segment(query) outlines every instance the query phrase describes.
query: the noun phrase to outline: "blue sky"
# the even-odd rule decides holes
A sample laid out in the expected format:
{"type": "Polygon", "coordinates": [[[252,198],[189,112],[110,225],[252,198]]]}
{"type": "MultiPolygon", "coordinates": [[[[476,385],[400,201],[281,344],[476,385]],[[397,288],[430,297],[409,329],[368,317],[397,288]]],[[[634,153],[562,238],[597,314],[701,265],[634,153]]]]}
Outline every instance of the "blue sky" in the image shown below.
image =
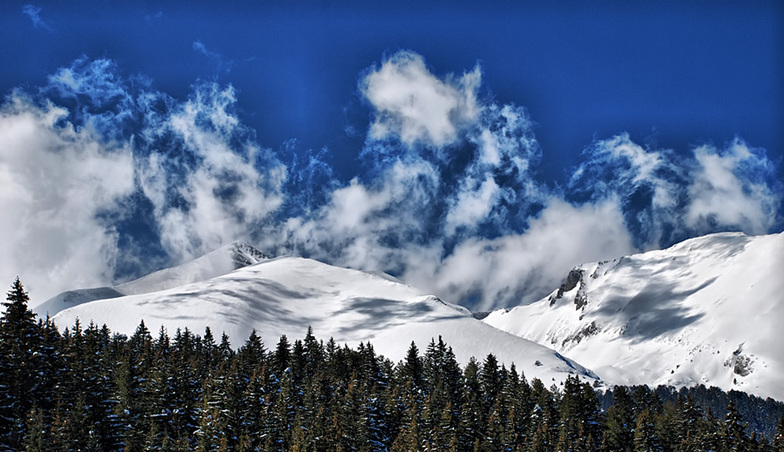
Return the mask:
{"type": "Polygon", "coordinates": [[[328,2],[236,4],[156,2],[4,2],[0,9],[0,89],[5,96],[0,119],[0,180],[3,184],[4,278],[20,275],[36,295],[44,298],[75,286],[108,284],[195,257],[233,239],[244,239],[273,254],[300,254],[351,267],[387,270],[442,297],[478,309],[510,305],[546,294],[576,264],[669,245],[684,238],[722,230],[758,234],[782,231],[783,9],[777,2],[658,2],[654,4],[606,2],[393,3],[328,2]]]}

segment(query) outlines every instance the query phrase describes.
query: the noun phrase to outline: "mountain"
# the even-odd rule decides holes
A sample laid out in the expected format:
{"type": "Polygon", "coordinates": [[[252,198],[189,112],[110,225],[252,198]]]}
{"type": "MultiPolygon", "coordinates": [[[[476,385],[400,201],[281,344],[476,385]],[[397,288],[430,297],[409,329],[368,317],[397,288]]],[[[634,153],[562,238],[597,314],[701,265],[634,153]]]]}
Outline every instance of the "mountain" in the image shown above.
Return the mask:
{"type": "Polygon", "coordinates": [[[53,316],[65,309],[96,300],[148,293],[169,289],[191,283],[207,280],[246,266],[255,264],[270,257],[250,246],[240,241],[236,241],[184,264],[154,272],[138,279],[113,287],[104,287],[73,290],[62,293],[34,307],[33,310],[40,316],[48,315],[53,316]]]}
{"type": "Polygon", "coordinates": [[[550,347],[579,361],[593,370],[607,383],[687,386],[696,384],[743,391],[784,401],[784,344],[781,333],[784,322],[784,234],[751,237],[738,233],[721,233],[687,240],[668,249],[633,255],[614,260],[581,265],[571,270],[562,286],[543,299],[529,304],[491,312],[483,321],[489,325],[550,347]]]}
{"type": "MultiPolygon", "coordinates": [[[[208,325],[218,336],[222,330],[228,334],[234,346],[242,345],[255,328],[269,349],[273,348],[282,334],[293,340],[304,337],[308,327],[312,327],[316,336],[325,339],[332,337],[338,342],[354,346],[370,340],[377,352],[395,361],[402,360],[412,340],[424,352],[428,344],[440,336],[453,348],[457,359],[464,365],[473,355],[480,361],[489,353],[495,354],[500,362],[513,363],[530,378],[537,377],[546,382],[561,381],[571,373],[593,378],[591,371],[548,348],[494,328],[477,320],[464,308],[444,302],[433,296],[404,284],[388,275],[346,269],[303,258],[283,257],[263,261],[214,278],[157,291],[88,302],[61,311],[52,318],[60,326],[73,325],[77,318],[84,324],[90,321],[108,325],[113,331],[131,335],[142,320],[154,334],[162,325],[172,334],[178,328],[187,328],[200,335],[208,325]]],[[[117,290],[127,290],[125,286],[118,286],[117,290]]]]}
{"type": "Polygon", "coordinates": [[[251,246],[240,241],[236,241],[232,243],[184,264],[174,267],[160,270],[133,281],[118,285],[114,289],[125,295],[134,295],[155,292],[172,288],[195,282],[204,281],[214,277],[226,274],[237,269],[258,263],[270,257],[251,246]]]}

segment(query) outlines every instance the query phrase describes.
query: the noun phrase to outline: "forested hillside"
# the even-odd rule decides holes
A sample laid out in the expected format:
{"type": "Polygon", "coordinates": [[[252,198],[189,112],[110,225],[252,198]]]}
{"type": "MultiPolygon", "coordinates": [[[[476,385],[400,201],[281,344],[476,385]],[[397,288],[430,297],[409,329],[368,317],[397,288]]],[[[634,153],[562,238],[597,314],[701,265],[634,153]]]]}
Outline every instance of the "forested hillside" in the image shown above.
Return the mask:
{"type": "MultiPolygon", "coordinates": [[[[784,425],[779,421],[777,434],[762,435],[744,429],[744,409],[766,411],[769,419],[782,404],[719,391],[708,400],[727,396],[729,405],[719,413],[715,408],[701,409],[693,391],[615,387],[611,394],[598,394],[592,385],[573,376],[560,387],[536,379],[529,381],[512,366],[507,369],[489,354],[480,362],[473,360],[461,368],[447,343],[433,340],[421,351],[412,342],[407,357],[397,364],[377,355],[369,342],[353,349],[317,339],[311,330],[291,343],[284,335],[275,346],[268,349],[254,332],[240,348],[233,348],[225,335],[218,341],[208,328],[201,337],[185,329],[170,337],[165,330],[152,334],[142,322],[131,337],[111,333],[105,326],[75,324],[61,333],[52,321],[37,319],[27,306],[28,298],[18,278],[8,295],[5,312],[0,319],[0,450],[184,451],[249,450],[276,451],[418,451],[530,451],[605,450],[609,451],[784,450],[784,425]]],[[[769,425],[753,425],[759,431],[769,430],[769,425]]]]}

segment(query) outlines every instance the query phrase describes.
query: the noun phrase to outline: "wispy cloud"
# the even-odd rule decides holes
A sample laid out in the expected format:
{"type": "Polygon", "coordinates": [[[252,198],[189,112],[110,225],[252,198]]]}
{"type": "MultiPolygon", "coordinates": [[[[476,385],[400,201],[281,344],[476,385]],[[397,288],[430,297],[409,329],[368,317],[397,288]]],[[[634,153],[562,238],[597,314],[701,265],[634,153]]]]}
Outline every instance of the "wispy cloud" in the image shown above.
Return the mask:
{"type": "Polygon", "coordinates": [[[459,138],[459,131],[476,120],[481,110],[476,97],[482,74],[478,67],[460,77],[450,76],[443,80],[437,78],[426,68],[424,58],[412,52],[402,51],[393,55],[379,66],[369,71],[360,81],[360,91],[375,109],[375,119],[370,128],[369,137],[375,140],[396,137],[409,147],[419,143],[439,147],[451,144],[459,138]]]}
{"type": "Polygon", "coordinates": [[[31,4],[26,4],[22,10],[23,14],[27,15],[32,22],[35,28],[40,28],[48,31],[52,31],[51,27],[42,19],[40,14],[42,9],[31,4]]]}
{"type": "Polygon", "coordinates": [[[13,92],[0,109],[0,178],[3,188],[0,198],[3,214],[0,218],[0,251],[5,257],[0,265],[2,276],[6,280],[13,274],[19,274],[35,295],[46,296],[70,286],[88,287],[105,284],[113,278],[114,263],[118,255],[117,232],[112,225],[103,223],[98,215],[101,211],[118,208],[118,200],[133,191],[133,168],[131,150],[128,142],[112,144],[102,142],[92,127],[76,127],[67,121],[68,111],[50,104],[38,105],[21,92],[13,92]]]}
{"type": "Polygon", "coordinates": [[[711,146],[700,146],[694,150],[694,159],[686,192],[688,196],[688,203],[685,210],[684,221],[687,227],[697,232],[714,230],[718,228],[739,229],[751,234],[763,234],[769,231],[775,224],[779,215],[778,209],[782,200],[782,190],[781,183],[775,180],[775,166],[766,158],[764,150],[752,148],[739,138],[722,150],[711,146]]]}
{"type": "Polygon", "coordinates": [[[724,148],[708,145],[698,146],[687,153],[666,149],[647,149],[631,141],[627,133],[596,142],[586,150],[586,161],[577,168],[569,182],[567,195],[573,200],[584,202],[596,202],[607,197],[617,197],[622,204],[627,226],[634,236],[638,248],[658,248],[686,238],[718,231],[735,230],[753,234],[767,233],[781,220],[781,205],[784,194],[781,182],[776,179],[776,167],[767,157],[764,150],[749,147],[742,139],[736,139],[724,148]]]}
{"type": "Polygon", "coordinates": [[[281,202],[285,168],[268,150],[260,147],[231,111],[235,101],[233,88],[204,83],[196,86],[188,100],[180,101],[138,85],[132,90],[110,60],[78,60],[70,67],[57,71],[36,97],[16,91],[4,102],[0,111],[0,175],[4,188],[0,201],[4,215],[0,221],[0,250],[9,258],[0,263],[0,275],[6,280],[19,273],[39,301],[68,288],[112,284],[120,267],[136,267],[126,271],[149,271],[150,260],[143,254],[157,248],[167,255],[166,264],[190,259],[237,238],[251,240],[253,231],[281,202]],[[149,223],[141,232],[139,223],[149,223]],[[70,104],[70,110],[57,105],[70,104]]]}
{"type": "Polygon", "coordinates": [[[220,53],[207,48],[201,41],[198,40],[193,42],[193,50],[207,57],[215,66],[218,72],[231,72],[233,64],[232,60],[225,61],[220,53]]]}
{"type": "MultiPolygon", "coordinates": [[[[722,230],[763,233],[781,225],[782,186],[764,150],[754,148],[739,139],[724,147],[706,146],[681,151],[643,147],[624,134],[590,144],[572,177],[556,188],[537,179],[536,168],[543,154],[526,109],[479,96],[483,72],[477,67],[461,75],[435,76],[420,55],[401,51],[362,73],[358,87],[373,115],[360,154],[364,171],[346,183],[335,178],[325,150],[301,152],[291,142],[277,153],[259,144],[255,134],[235,111],[238,100],[233,86],[197,82],[185,100],[153,90],[150,83],[131,83],[112,61],[80,59],[54,73],[36,95],[13,92],[0,107],[0,181],[3,185],[0,252],[10,258],[0,261],[0,278],[10,281],[19,273],[39,300],[65,289],[110,283],[116,278],[187,260],[235,239],[247,239],[272,253],[300,254],[344,266],[390,272],[445,299],[483,310],[532,300],[555,288],[573,265],[667,245],[682,238],[722,230]]],[[[205,46],[194,44],[194,50],[216,59],[205,46]]]]}
{"type": "Polygon", "coordinates": [[[190,99],[181,104],[175,103],[165,116],[148,121],[145,130],[147,157],[139,164],[137,174],[141,189],[153,205],[162,245],[169,255],[177,261],[190,259],[238,238],[250,239],[251,232],[282,204],[283,197],[281,188],[286,176],[285,168],[270,151],[257,145],[230,109],[236,101],[233,87],[222,88],[214,84],[197,85],[190,99]]]}

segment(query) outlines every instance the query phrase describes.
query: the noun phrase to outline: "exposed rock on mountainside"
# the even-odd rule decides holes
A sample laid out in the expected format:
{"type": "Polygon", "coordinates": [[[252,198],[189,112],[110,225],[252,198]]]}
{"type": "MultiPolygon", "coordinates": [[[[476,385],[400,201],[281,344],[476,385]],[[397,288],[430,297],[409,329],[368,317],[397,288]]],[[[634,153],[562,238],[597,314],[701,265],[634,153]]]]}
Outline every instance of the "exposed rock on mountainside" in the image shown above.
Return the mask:
{"type": "Polygon", "coordinates": [[[668,249],[629,256],[610,261],[582,265],[569,272],[562,286],[540,301],[490,313],[483,321],[498,328],[551,347],[588,366],[609,384],[687,385],[702,384],[784,399],[784,349],[781,345],[780,327],[784,320],[784,280],[780,277],[784,262],[784,234],[751,237],[738,233],[721,233],[687,240],[668,249]]]}

